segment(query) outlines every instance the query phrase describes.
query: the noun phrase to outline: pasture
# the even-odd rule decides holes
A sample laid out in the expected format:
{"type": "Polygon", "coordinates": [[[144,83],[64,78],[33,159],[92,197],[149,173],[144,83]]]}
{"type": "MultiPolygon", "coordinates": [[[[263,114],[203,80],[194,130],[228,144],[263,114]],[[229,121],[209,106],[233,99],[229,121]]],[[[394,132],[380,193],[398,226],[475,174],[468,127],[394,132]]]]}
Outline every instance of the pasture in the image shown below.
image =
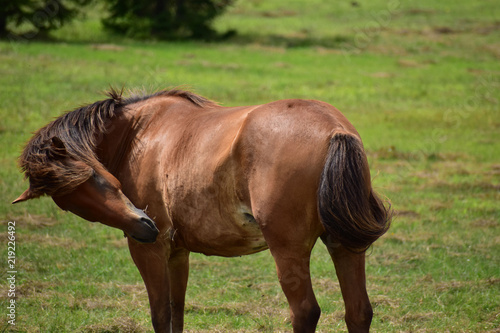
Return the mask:
{"type": "MultiPolygon", "coordinates": [[[[180,42],[135,41],[106,34],[99,23],[100,10],[91,10],[84,19],[55,32],[51,41],[24,38],[0,41],[0,213],[1,225],[0,270],[0,332],[152,332],[146,292],[139,274],[130,257],[123,233],[97,223],[89,223],[59,209],[47,197],[16,205],[9,205],[28,186],[15,164],[23,145],[33,132],[63,112],[103,98],[102,92],[110,86],[154,91],[161,88],[183,86],[227,106],[263,103],[284,98],[322,99],[340,109],[360,132],[368,153],[375,190],[391,199],[396,214],[389,232],[373,245],[367,258],[367,287],[374,309],[373,332],[500,332],[500,10],[495,1],[383,1],[357,2],[254,0],[239,1],[214,23],[220,32],[235,28],[239,33],[230,39],[216,42],[180,42]],[[9,325],[8,230],[8,221],[15,221],[16,325],[9,325]]],[[[291,330],[286,300],[277,281],[274,264],[268,250],[255,255],[229,259],[192,254],[186,305],[186,331],[191,332],[283,332],[291,330]]],[[[333,264],[322,243],[318,243],[311,259],[313,284],[322,312],[317,332],[345,331],[343,303],[333,264]]]]}

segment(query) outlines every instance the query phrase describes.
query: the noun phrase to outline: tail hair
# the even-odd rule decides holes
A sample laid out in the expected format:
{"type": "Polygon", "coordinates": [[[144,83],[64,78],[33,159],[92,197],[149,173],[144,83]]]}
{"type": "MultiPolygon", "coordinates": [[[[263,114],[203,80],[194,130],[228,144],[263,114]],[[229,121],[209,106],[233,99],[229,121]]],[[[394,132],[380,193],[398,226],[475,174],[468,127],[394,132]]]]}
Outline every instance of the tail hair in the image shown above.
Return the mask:
{"type": "Polygon", "coordinates": [[[370,245],[385,233],[389,228],[392,215],[390,204],[386,207],[385,202],[377,196],[372,189],[367,159],[360,139],[350,133],[338,132],[331,137],[325,165],[322,172],[318,192],[318,208],[321,221],[327,232],[327,238],[340,243],[347,248],[356,251],[366,251],[370,245]]]}

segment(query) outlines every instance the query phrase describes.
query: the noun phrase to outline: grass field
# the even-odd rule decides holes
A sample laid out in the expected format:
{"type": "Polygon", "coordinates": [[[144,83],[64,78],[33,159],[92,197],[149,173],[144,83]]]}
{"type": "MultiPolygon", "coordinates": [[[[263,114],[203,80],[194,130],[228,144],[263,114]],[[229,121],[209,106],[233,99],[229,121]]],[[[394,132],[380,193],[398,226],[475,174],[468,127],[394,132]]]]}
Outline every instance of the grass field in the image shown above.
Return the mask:
{"type": "MultiPolygon", "coordinates": [[[[231,39],[218,43],[134,41],[109,35],[101,29],[98,10],[92,11],[84,19],[54,33],[51,41],[22,38],[18,41],[0,40],[0,217],[2,221],[0,257],[0,332],[151,332],[147,297],[139,274],[131,261],[122,232],[97,224],[92,224],[59,210],[48,197],[15,206],[9,205],[27,186],[16,166],[16,159],[31,133],[64,111],[101,99],[109,86],[151,90],[182,85],[228,106],[269,102],[281,98],[308,98],[325,100],[340,109],[359,130],[368,153],[376,189],[390,198],[397,213],[389,232],[370,249],[367,264],[368,288],[375,312],[372,328],[373,332],[500,332],[500,8],[496,1],[421,1],[377,0],[360,2],[240,0],[214,24],[221,32],[235,28],[239,33],[231,39]],[[16,326],[9,325],[8,236],[8,221],[15,221],[16,326]]],[[[279,287],[272,259],[268,251],[251,256],[228,259],[193,254],[186,306],[186,331],[191,332],[282,332],[291,330],[286,300],[279,287]]],[[[317,332],[345,331],[343,304],[334,269],[324,246],[318,243],[312,258],[313,283],[322,312],[317,332]]]]}

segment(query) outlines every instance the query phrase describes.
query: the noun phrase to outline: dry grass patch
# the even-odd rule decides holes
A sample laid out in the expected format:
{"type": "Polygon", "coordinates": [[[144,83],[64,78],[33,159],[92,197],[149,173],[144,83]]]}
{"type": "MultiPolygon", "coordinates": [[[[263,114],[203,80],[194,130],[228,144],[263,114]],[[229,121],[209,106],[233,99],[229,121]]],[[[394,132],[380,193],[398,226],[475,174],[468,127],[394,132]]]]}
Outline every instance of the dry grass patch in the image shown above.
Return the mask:
{"type": "Polygon", "coordinates": [[[469,281],[455,281],[437,282],[432,284],[433,289],[440,292],[450,290],[465,288],[476,288],[480,289],[489,288],[497,288],[500,284],[500,278],[495,278],[493,277],[488,279],[483,280],[469,281]]]}
{"type": "Polygon", "coordinates": [[[130,318],[126,317],[122,317],[116,318],[110,320],[106,320],[105,322],[98,324],[89,325],[82,328],[79,332],[82,333],[140,333],[147,332],[146,328],[141,325],[130,318]]]}
{"type": "MultiPolygon", "coordinates": [[[[36,281],[30,281],[16,286],[16,298],[49,298],[52,292],[49,290],[55,286],[55,283],[50,282],[36,281]]],[[[7,299],[8,295],[8,289],[6,288],[0,292],[0,299],[7,299]]]]}
{"type": "Polygon", "coordinates": [[[16,227],[18,227],[31,230],[49,227],[56,225],[58,222],[56,219],[48,217],[44,215],[33,215],[27,213],[21,216],[7,216],[7,221],[16,221],[16,227]]]}
{"type": "Polygon", "coordinates": [[[72,238],[54,236],[47,234],[43,235],[39,234],[22,234],[18,237],[20,242],[24,242],[35,243],[42,247],[60,247],[67,250],[77,250],[88,247],[84,241],[77,241],[72,238]]]}
{"type": "Polygon", "coordinates": [[[495,228],[500,226],[500,222],[496,220],[492,219],[479,219],[471,222],[471,226],[475,228],[486,229],[491,228],[495,228]]]}

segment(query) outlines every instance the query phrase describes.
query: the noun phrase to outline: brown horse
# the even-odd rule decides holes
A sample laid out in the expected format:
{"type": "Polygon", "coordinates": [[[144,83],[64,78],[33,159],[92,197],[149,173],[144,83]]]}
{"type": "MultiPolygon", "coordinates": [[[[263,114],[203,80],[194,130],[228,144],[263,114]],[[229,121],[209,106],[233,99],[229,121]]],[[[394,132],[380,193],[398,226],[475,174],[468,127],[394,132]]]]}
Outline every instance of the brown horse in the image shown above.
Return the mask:
{"type": "Polygon", "coordinates": [[[141,274],[148,292],[153,325],[156,332],[181,332],[189,265],[188,259],[190,251],[219,256],[240,256],[269,249],[275,261],[280,284],[288,300],[294,332],[314,332],[320,315],[320,309],[313,293],[309,270],[310,253],[319,236],[325,243],[334,262],[346,308],[346,322],[349,332],[368,332],[372,317],[372,310],[365,287],[365,250],[388,229],[391,213],[372,190],[369,168],[359,134],[343,115],[331,105],[319,101],[290,99],[256,106],[224,107],[190,92],[175,90],[162,91],[148,96],[122,97],[122,93],[113,90],[108,93],[109,98],[67,113],[38,131],[28,143],[20,159],[20,165],[29,181],[29,187],[14,203],[45,195],[50,195],[58,206],[91,221],[97,221],[125,231],[131,255],[141,274]]]}

